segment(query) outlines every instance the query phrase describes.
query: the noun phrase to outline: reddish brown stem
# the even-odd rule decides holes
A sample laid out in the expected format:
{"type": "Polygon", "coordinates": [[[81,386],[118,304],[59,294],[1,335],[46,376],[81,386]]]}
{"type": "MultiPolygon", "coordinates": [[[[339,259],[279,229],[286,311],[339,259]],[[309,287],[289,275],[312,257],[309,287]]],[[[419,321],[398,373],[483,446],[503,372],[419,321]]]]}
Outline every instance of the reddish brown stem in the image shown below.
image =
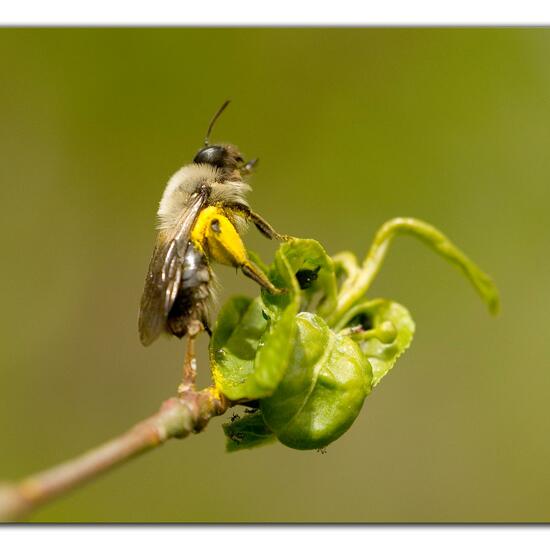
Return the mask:
{"type": "Polygon", "coordinates": [[[15,521],[27,515],[37,507],[61,495],[129,459],[158,446],[171,438],[182,438],[192,433],[201,431],[212,417],[222,414],[228,409],[229,402],[217,393],[213,387],[198,392],[194,391],[183,392],[179,397],[167,400],[156,414],[141,422],[125,433],[74,459],[26,478],[18,483],[0,486],[0,521],[15,521]]]}

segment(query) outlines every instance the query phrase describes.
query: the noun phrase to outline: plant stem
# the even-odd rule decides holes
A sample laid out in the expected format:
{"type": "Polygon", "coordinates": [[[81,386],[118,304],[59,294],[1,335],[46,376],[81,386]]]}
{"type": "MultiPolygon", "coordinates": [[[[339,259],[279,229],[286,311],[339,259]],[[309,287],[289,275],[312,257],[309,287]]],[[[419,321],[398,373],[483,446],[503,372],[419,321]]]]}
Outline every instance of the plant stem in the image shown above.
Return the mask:
{"type": "Polygon", "coordinates": [[[224,413],[231,404],[212,387],[198,392],[190,391],[180,394],[178,398],[171,398],[164,402],[159,412],[139,423],[125,433],[103,444],[72,460],[26,478],[18,483],[3,485],[0,489],[0,521],[16,521],[21,519],[39,506],[65,493],[104,472],[144,452],[154,448],[172,438],[184,438],[192,432],[198,433],[203,429],[211,418],[224,413]]]}
{"type": "Polygon", "coordinates": [[[328,320],[329,326],[335,326],[358,299],[365,295],[382,265],[390,245],[395,237],[400,234],[408,234],[421,240],[437,253],[460,268],[486,303],[491,313],[497,313],[499,305],[499,299],[498,292],[491,278],[481,270],[441,232],[430,224],[414,218],[394,218],[383,224],[376,234],[370,249],[360,269],[344,283],[340,292],[336,309],[328,320]]]}

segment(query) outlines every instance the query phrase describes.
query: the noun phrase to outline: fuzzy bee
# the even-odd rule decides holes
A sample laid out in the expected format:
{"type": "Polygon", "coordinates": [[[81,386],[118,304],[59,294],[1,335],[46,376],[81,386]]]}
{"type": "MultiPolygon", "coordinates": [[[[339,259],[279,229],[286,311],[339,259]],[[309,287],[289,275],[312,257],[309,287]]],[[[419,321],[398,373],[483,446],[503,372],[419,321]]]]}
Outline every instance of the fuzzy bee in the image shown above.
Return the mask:
{"type": "Polygon", "coordinates": [[[271,293],[282,293],[249,258],[240,235],[248,223],[253,223],[262,234],[271,239],[286,240],[285,236],[279,234],[261,217],[250,209],[244,197],[251,187],[243,180],[251,171],[257,160],[246,162],[235,145],[210,145],[209,138],[212,127],[230,101],[226,101],[213,118],[208,128],[204,145],[195,156],[192,163],[181,168],[168,181],[158,209],[159,231],[146,278],[139,314],[139,333],[142,344],[148,346],[163,332],[182,338],[187,335],[191,340],[204,329],[210,334],[208,314],[213,292],[213,277],[210,261],[239,268],[245,274],[271,293]]]}

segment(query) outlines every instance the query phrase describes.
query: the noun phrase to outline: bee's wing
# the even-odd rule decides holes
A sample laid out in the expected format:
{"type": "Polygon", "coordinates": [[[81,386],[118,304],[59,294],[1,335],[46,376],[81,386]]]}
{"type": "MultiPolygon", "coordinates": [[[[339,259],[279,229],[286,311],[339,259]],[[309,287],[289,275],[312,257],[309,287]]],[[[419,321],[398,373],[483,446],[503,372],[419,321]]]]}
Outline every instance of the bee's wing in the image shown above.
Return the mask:
{"type": "Polygon", "coordinates": [[[159,335],[165,326],[166,320],[176,297],[181,279],[184,259],[191,231],[195,221],[206,201],[206,195],[198,194],[191,198],[190,202],[173,229],[168,232],[163,230],[159,233],[150,263],[149,268],[141,301],[139,317],[139,333],[142,344],[148,347],[159,335]]]}

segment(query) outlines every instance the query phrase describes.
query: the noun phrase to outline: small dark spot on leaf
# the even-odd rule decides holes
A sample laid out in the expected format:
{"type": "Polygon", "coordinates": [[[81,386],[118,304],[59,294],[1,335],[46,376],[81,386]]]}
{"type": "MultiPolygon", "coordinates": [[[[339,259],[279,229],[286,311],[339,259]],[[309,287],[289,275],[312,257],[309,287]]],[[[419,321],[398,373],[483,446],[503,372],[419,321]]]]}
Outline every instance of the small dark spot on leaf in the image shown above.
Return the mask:
{"type": "Polygon", "coordinates": [[[235,422],[235,421],[240,419],[240,417],[237,413],[233,413],[233,414],[230,419],[231,422],[235,422]]]}
{"type": "Polygon", "coordinates": [[[314,270],[306,269],[302,269],[298,271],[295,275],[300,287],[302,290],[310,288],[313,283],[318,277],[318,273],[320,269],[320,266],[317,266],[314,270]]]}
{"type": "Polygon", "coordinates": [[[266,314],[265,310],[262,309],[262,315],[265,320],[268,321],[270,320],[270,317],[266,314]]]}
{"type": "Polygon", "coordinates": [[[321,448],[316,449],[317,452],[324,455],[325,454],[327,453],[327,448],[325,447],[321,448]]]}

